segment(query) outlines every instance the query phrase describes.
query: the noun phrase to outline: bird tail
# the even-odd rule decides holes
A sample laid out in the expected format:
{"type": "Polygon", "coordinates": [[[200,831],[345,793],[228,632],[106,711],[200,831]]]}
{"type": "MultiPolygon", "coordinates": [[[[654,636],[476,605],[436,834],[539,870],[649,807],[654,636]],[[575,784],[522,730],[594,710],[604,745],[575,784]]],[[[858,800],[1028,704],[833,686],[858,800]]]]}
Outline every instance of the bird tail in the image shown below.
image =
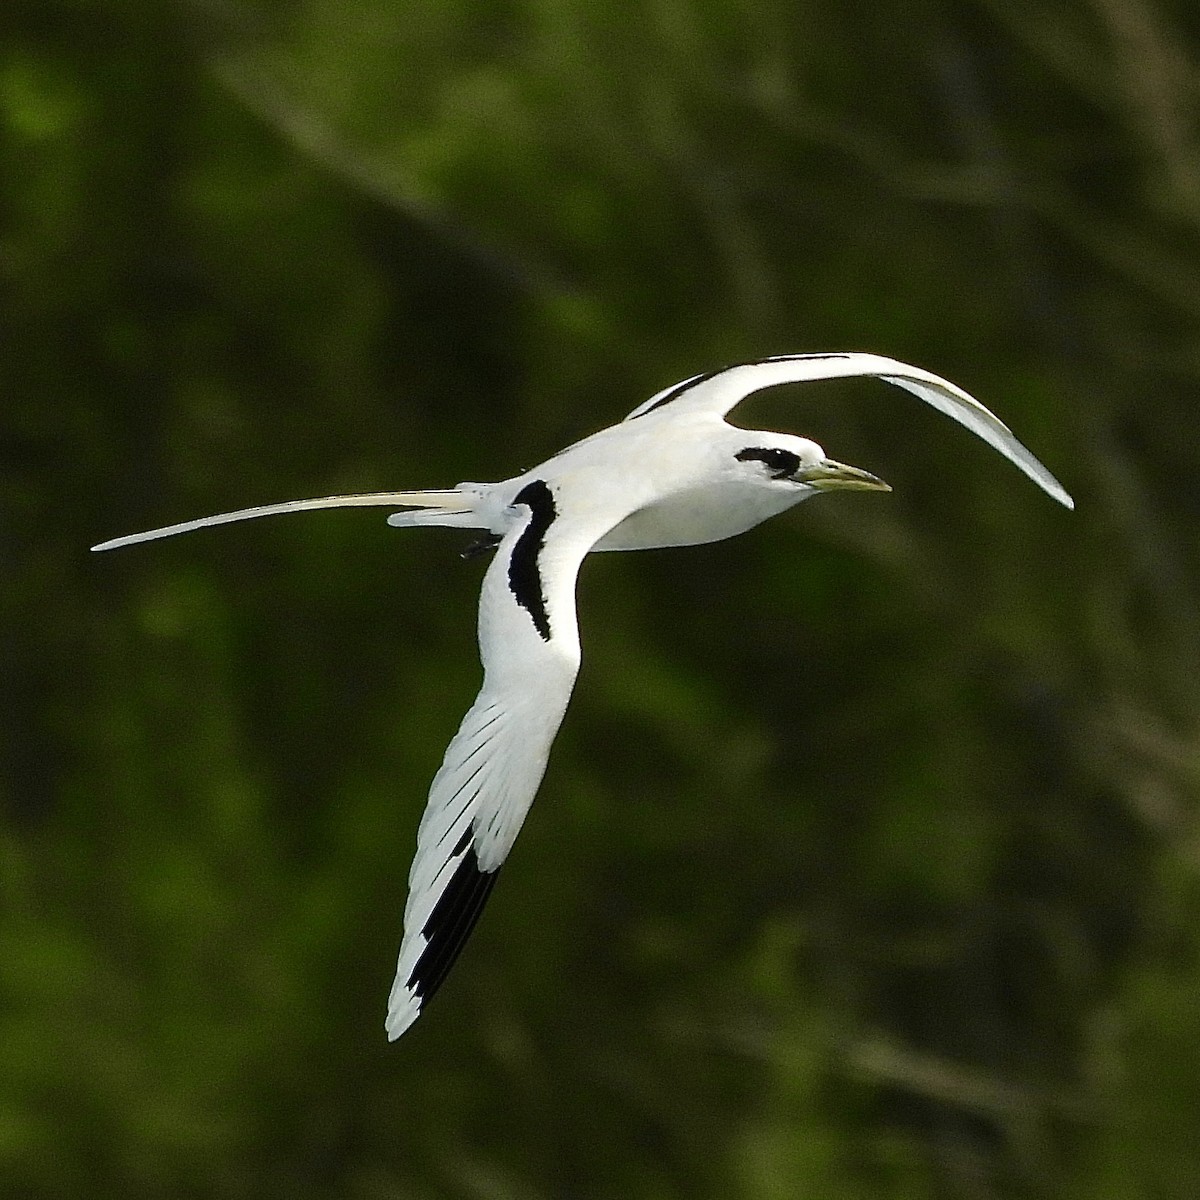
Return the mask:
{"type": "Polygon", "coordinates": [[[102,551],[171,536],[212,526],[271,515],[331,508],[376,506],[412,509],[417,511],[395,513],[388,522],[395,525],[439,525],[481,529],[485,525],[475,513],[476,498],[468,492],[453,489],[403,492],[388,492],[342,495],[269,504],[201,518],[109,540],[93,546],[92,551],[102,551]]]}

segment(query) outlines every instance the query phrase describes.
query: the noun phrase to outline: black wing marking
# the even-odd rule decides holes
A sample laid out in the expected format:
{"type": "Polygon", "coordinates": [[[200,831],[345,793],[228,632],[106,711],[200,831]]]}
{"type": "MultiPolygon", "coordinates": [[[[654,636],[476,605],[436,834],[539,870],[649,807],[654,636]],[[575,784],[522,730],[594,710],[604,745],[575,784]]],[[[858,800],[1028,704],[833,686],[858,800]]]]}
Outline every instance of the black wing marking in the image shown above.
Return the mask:
{"type": "Polygon", "coordinates": [[[754,365],[761,362],[812,361],[843,359],[850,357],[848,353],[811,353],[773,356],[753,362],[733,364],[703,373],[685,380],[664,392],[645,407],[636,411],[626,419],[635,419],[654,411],[672,402],[687,392],[739,366],[754,365]]]}
{"type": "Polygon", "coordinates": [[[463,854],[454,872],[421,930],[426,944],[405,984],[417,996],[422,1009],[437,991],[465,945],[479,918],[498,876],[498,870],[481,871],[469,827],[455,847],[454,855],[463,854]]]}
{"type": "Polygon", "coordinates": [[[557,515],[557,510],[552,492],[544,481],[536,480],[524,487],[516,497],[514,503],[528,506],[531,511],[531,519],[512,548],[508,569],[509,586],[518,604],[528,612],[538,633],[544,641],[549,641],[551,637],[544,587],[539,564],[539,557],[547,531],[557,515]]]}

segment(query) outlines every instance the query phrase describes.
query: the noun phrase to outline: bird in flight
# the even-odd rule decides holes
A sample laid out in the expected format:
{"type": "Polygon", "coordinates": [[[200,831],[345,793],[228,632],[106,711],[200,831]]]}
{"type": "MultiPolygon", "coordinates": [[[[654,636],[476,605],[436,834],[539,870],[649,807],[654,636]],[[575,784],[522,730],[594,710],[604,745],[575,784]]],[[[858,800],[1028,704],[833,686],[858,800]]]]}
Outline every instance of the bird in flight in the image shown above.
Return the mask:
{"type": "Polygon", "coordinates": [[[724,419],[733,407],[754,391],[786,383],[871,376],[906,390],[975,433],[1068,509],[1074,502],[1055,478],[995,415],[966,392],[930,372],[881,356],[862,353],[812,353],[778,356],[693,376],[649,398],[620,422],[567,447],[538,466],[504,482],[459,484],[448,490],[369,493],[277,503],[216,515],[110,540],[92,548],[106,550],[243,519],[323,508],[377,506],[403,509],[387,517],[391,526],[447,526],[484,531],[472,551],[496,551],[483,579],[477,627],[484,681],[433,779],[409,876],[403,935],[385,1024],[390,1041],[407,1030],[442,983],[479,916],[543,778],[551,746],[565,713],[581,659],[574,589],[582,559],[592,551],[618,551],[709,543],[732,537],[818,493],[836,490],[891,490],[881,479],[828,458],[819,444],[798,436],[737,428],[724,419]]]}

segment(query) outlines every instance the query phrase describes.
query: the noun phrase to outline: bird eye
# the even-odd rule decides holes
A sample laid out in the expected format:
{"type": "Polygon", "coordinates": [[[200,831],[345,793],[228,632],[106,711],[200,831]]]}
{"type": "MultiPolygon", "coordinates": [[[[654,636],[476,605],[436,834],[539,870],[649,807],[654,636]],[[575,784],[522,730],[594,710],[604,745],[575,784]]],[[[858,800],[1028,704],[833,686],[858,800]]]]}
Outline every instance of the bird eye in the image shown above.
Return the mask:
{"type": "Polygon", "coordinates": [[[749,447],[738,452],[735,457],[740,461],[762,461],[774,478],[782,479],[793,475],[800,466],[800,457],[789,450],[774,447],[749,447]]]}

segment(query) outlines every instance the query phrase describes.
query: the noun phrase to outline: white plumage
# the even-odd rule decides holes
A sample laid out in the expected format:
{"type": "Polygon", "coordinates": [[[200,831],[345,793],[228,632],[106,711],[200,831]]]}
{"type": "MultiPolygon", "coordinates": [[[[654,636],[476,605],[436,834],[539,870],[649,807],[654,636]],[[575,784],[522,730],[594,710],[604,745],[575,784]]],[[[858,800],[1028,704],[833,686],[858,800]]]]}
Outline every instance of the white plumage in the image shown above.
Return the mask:
{"type": "Polygon", "coordinates": [[[723,420],[732,407],[753,391],[783,383],[870,375],[909,391],[977,434],[1068,509],[1074,503],[1055,478],[990,411],[960,388],[926,371],[874,354],[833,353],[779,356],[693,377],[652,396],[620,423],[573,444],[530,471],[500,483],[463,483],[444,491],[371,493],[272,504],[195,520],[102,543],[92,549],[103,550],[251,517],[332,507],[385,506],[404,508],[387,519],[395,526],[436,525],[486,530],[479,548],[496,550],[483,581],[479,612],[479,646],[485,676],[480,693],[448,746],[420,823],[404,918],[404,932],[385,1025],[392,1040],[411,1025],[450,969],[476,921],[537,791],[580,664],[574,582],[588,552],[700,544],[737,535],[814,494],[833,489],[887,490],[887,485],[864,471],[829,460],[817,443],[790,435],[737,429],[723,420]]]}

